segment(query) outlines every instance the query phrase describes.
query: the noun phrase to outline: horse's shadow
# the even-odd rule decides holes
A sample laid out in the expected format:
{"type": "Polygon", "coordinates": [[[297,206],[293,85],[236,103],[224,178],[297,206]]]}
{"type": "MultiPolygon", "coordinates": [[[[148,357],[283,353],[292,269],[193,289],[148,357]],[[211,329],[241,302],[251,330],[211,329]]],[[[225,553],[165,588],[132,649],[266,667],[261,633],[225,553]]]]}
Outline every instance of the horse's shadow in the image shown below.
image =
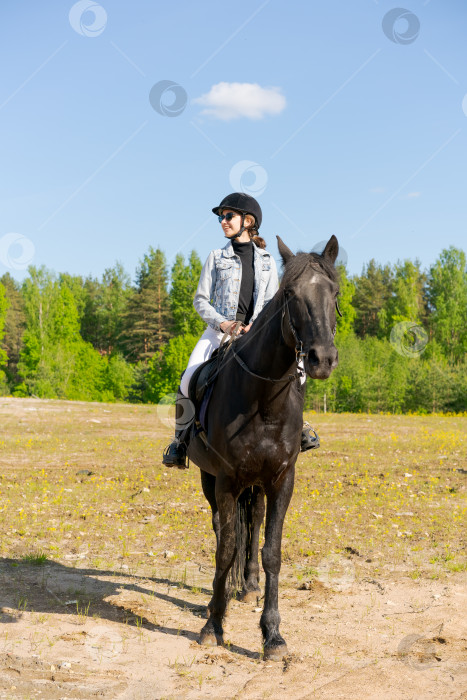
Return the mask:
{"type": "MultiPolygon", "coordinates": [[[[187,629],[170,627],[154,623],[139,612],[135,613],[124,606],[118,604],[118,598],[111,603],[105,598],[122,595],[122,590],[144,594],[150,598],[156,598],[198,617],[205,616],[206,607],[175,596],[147,588],[140,584],[139,580],[172,586],[176,585],[180,590],[190,590],[191,586],[165,578],[131,575],[127,572],[86,568],[69,567],[54,561],[48,560],[39,566],[16,559],[0,558],[0,588],[1,592],[0,607],[0,623],[15,623],[18,619],[18,615],[26,609],[38,613],[44,613],[73,615],[79,620],[86,612],[85,601],[92,601],[92,617],[121,623],[129,626],[169,635],[186,637],[191,641],[198,641],[198,634],[187,629]],[[100,580],[103,576],[108,577],[136,580],[134,583],[100,580]],[[66,600],[70,596],[77,599],[72,601],[66,600]],[[56,582],[61,583],[57,588],[56,582]]],[[[228,645],[231,652],[251,658],[260,658],[260,654],[235,645],[228,645]]],[[[199,588],[200,592],[211,596],[209,589],[199,588]]]]}

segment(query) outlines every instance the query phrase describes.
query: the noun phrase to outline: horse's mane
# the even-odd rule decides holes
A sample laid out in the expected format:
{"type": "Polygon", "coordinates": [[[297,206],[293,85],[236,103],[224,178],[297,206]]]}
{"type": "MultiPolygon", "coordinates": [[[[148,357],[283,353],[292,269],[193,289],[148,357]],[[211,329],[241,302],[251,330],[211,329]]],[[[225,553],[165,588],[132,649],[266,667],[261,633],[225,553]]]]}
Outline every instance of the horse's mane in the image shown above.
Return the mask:
{"type": "Polygon", "coordinates": [[[335,283],[338,279],[338,272],[334,266],[322,256],[316,253],[307,253],[299,251],[294,257],[290,259],[283,267],[283,275],[280,287],[284,289],[290,286],[308,269],[325,275],[335,283]]]}

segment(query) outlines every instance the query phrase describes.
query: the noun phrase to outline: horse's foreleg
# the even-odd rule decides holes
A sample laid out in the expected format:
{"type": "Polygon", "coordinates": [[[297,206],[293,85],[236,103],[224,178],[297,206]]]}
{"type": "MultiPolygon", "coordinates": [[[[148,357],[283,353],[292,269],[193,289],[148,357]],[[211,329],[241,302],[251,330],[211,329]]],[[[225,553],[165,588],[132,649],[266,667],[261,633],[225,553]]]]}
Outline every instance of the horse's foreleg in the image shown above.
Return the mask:
{"type": "Polygon", "coordinates": [[[216,477],[215,476],[201,470],[201,480],[203,492],[210,505],[212,513],[212,525],[215,535],[216,535],[217,547],[219,546],[219,537],[220,531],[219,520],[219,516],[215,494],[216,477]]]}
{"type": "Polygon", "coordinates": [[[262,591],[259,586],[259,538],[261,525],[263,521],[265,512],[264,493],[260,487],[254,486],[251,505],[251,515],[252,519],[251,528],[251,537],[247,554],[247,561],[245,569],[245,581],[244,586],[239,598],[242,602],[255,602],[262,591]]]}
{"type": "Polygon", "coordinates": [[[233,563],[236,553],[235,521],[236,517],[236,500],[238,493],[233,493],[227,479],[217,476],[216,480],[215,495],[218,511],[219,521],[219,535],[216,556],[216,569],[213,584],[213,595],[208,607],[208,621],[201,631],[199,643],[210,646],[223,644],[223,629],[222,624],[227,604],[226,589],[226,582],[229,571],[233,563]]]}
{"type": "Polygon", "coordinates": [[[267,493],[267,500],[265,544],[262,550],[262,562],[266,574],[265,597],[264,607],[260,622],[264,643],[264,659],[280,660],[287,652],[287,646],[279,631],[280,619],[278,608],[278,582],[281,563],[281,544],[283,524],[285,516],[293,491],[295,466],[292,466],[285,475],[280,485],[276,490],[270,489],[267,493]]]}

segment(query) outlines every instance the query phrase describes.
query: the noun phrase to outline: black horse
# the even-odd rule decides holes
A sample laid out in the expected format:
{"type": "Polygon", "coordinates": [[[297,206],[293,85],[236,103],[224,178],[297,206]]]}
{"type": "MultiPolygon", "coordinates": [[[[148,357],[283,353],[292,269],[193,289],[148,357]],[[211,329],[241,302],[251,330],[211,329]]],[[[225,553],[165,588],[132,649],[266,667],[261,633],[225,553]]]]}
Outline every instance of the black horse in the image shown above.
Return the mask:
{"type": "Polygon", "coordinates": [[[226,581],[235,558],[244,575],[243,601],[259,593],[259,568],[258,559],[259,533],[264,514],[264,493],[267,499],[265,542],[262,552],[262,561],[266,576],[264,607],[260,621],[264,642],[264,659],[281,659],[287,651],[287,646],[279,631],[278,580],[281,563],[281,541],[284,518],[293,492],[295,464],[300,448],[304,394],[298,362],[302,358],[307,376],[316,379],[327,379],[339,361],[335,344],[337,296],[339,289],[334,265],[338,252],[338,240],[332,235],[321,255],[314,253],[293,254],[278,236],[278,247],[284,263],[284,273],[278,292],[262,311],[249,332],[235,340],[219,372],[207,416],[207,447],[200,437],[193,439],[188,450],[189,457],[201,470],[203,490],[211,506],[213,526],[217,540],[216,565],[212,598],[208,606],[208,619],[200,634],[200,644],[213,645],[224,643],[222,623],[227,604],[226,581]],[[247,513],[248,542],[238,542],[236,535],[237,518],[244,517],[247,513]],[[236,505],[243,500],[244,510],[236,505]]]}

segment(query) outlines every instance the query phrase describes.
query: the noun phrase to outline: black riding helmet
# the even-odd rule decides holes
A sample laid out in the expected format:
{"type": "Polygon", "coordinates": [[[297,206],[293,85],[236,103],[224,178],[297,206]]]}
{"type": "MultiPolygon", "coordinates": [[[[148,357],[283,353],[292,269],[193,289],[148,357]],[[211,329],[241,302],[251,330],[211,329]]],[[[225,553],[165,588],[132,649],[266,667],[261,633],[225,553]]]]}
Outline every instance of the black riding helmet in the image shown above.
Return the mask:
{"type": "Polygon", "coordinates": [[[256,199],[244,193],[233,193],[226,196],[217,207],[212,208],[212,212],[218,216],[223,209],[231,209],[237,211],[242,214],[242,226],[235,238],[240,235],[245,230],[244,223],[244,218],[246,214],[251,214],[255,219],[256,227],[257,231],[260,227],[262,220],[262,211],[260,206],[256,199]]]}

